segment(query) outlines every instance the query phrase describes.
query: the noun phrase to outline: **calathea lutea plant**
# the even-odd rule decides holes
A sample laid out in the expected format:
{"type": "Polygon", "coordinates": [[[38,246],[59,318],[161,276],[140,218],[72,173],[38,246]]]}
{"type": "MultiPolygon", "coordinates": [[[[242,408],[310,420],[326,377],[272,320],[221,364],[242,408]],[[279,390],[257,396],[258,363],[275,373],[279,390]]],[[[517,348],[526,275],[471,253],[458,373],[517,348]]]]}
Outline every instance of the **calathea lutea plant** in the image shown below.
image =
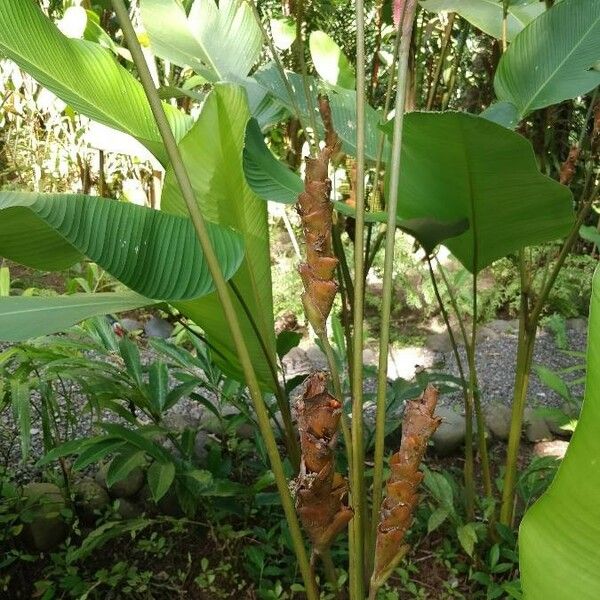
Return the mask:
{"type": "MultiPolygon", "coordinates": [[[[430,388],[407,406],[400,451],[390,458],[391,474],[383,497],[385,409],[395,235],[398,228],[416,239],[429,263],[433,280],[454,293],[434,250],[442,242],[472,276],[470,327],[458,319],[468,358],[461,366],[467,428],[465,451],[465,512],[469,518],[512,525],[519,442],[535,333],[546,298],[598,195],[596,161],[583,145],[578,156],[585,156],[586,183],[574,217],[572,192],[539,172],[530,142],[511,129],[538,110],[587,93],[600,83],[600,6],[596,0],[564,0],[523,10],[520,3],[482,3],[476,14],[471,3],[422,0],[421,26],[437,11],[450,10],[502,41],[505,50],[493,77],[497,101],[480,114],[404,112],[419,92],[410,52],[424,53],[414,42],[417,1],[394,2],[392,37],[397,47],[385,111],[377,111],[366,102],[364,4],[356,1],[357,57],[355,75],[334,43],[336,73],[318,60],[321,36],[313,36],[313,58],[319,78],[305,72],[302,19],[298,19],[301,74],[286,72],[253,0],[196,0],[187,11],[177,0],[140,0],[140,12],[154,55],[207,82],[194,99],[202,104],[197,119],[160,101],[122,0],[112,2],[142,84],[89,31],[85,39],[67,39],[31,0],[4,0],[0,7],[0,50],[81,114],[131,135],[151,151],[167,170],[160,211],[131,206],[106,198],[0,192],[0,254],[32,267],[60,270],[87,256],[133,290],[129,293],[68,296],[54,299],[10,297],[0,300],[1,337],[10,341],[60,330],[86,317],[164,301],[202,327],[222,369],[247,384],[277,484],[308,598],[318,598],[314,561],[308,559],[300,522],[331,581],[337,579],[327,549],[348,523],[350,594],[354,600],[372,596],[406,551],[404,535],[417,499],[418,465],[437,421],[433,413],[437,393],[430,388]],[[476,364],[478,276],[484,268],[509,254],[517,259],[522,277],[521,323],[511,435],[499,514],[483,424],[476,364]],[[299,204],[306,241],[306,261],[301,268],[306,314],[328,357],[329,372],[310,375],[298,404],[299,444],[285,392],[278,379],[274,332],[266,200],[299,204]],[[365,477],[362,418],[362,329],[365,271],[385,241],[385,272],[382,298],[374,479],[365,477]],[[293,119],[315,147],[320,138],[326,143],[306,163],[305,182],[271,155],[262,135],[282,119],[293,119]],[[328,341],[327,318],[338,289],[348,316],[344,321],[352,384],[350,404],[343,396],[337,364],[328,341]],[[355,205],[329,201],[328,162],[339,152],[355,158],[355,205]],[[541,290],[532,290],[528,247],[565,238],[541,290]],[[291,497],[273,430],[279,422],[266,412],[263,394],[275,394],[282,419],[286,452],[298,470],[291,497]],[[340,222],[345,215],[355,220],[352,269],[341,242],[340,222]],[[478,421],[477,449],[488,516],[478,503],[472,416],[478,421]],[[339,427],[350,473],[337,472],[334,460],[339,427]],[[253,70],[266,43],[272,61],[253,70]],[[367,195],[367,175],[377,182],[367,195]],[[394,85],[397,99],[390,119],[394,85]]],[[[587,394],[585,422],[551,494],[536,506],[523,525],[523,581],[529,598],[548,598],[547,589],[568,589],[563,598],[597,597],[598,576],[578,577],[574,560],[598,558],[588,534],[598,522],[595,480],[577,445],[594,447],[593,393],[587,394]],[[572,497],[586,525],[565,507],[574,474],[592,486],[572,497]],[[557,527],[545,527],[563,513],[572,515],[572,537],[556,539],[557,527]],[[551,548],[562,548],[551,557],[538,551],[537,532],[551,548]],[[569,556],[559,565],[551,558],[569,556]]],[[[435,84],[426,104],[434,109],[446,58],[440,53],[435,84]]],[[[445,318],[458,307],[451,301],[445,318]]]]}

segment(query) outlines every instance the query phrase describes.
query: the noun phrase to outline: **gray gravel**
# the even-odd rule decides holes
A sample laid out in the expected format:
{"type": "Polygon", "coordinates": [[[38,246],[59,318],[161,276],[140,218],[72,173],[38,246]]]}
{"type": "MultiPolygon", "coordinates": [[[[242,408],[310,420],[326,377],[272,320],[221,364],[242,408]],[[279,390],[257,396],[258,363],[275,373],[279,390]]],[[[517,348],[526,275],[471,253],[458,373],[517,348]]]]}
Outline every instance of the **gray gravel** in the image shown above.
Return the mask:
{"type": "MultiPolygon", "coordinates": [[[[498,402],[510,405],[514,383],[518,337],[514,330],[498,331],[492,326],[483,329],[476,353],[476,361],[482,400],[483,404],[498,402]]],[[[583,359],[558,349],[552,333],[543,329],[538,334],[534,351],[534,364],[541,365],[555,371],[583,363],[583,359]]],[[[533,407],[540,406],[560,407],[563,403],[560,397],[540,382],[536,375],[532,372],[528,390],[528,404],[533,407]]],[[[568,351],[586,351],[587,328],[581,319],[570,321],[567,328],[568,351]]],[[[453,353],[441,353],[441,369],[459,375],[453,353]]],[[[452,404],[460,401],[460,397],[448,396],[442,400],[443,403],[452,404]]],[[[573,374],[565,374],[563,379],[568,380],[582,376],[583,370],[573,374]]],[[[583,395],[583,386],[576,386],[571,390],[574,395],[583,395]]],[[[460,348],[460,353],[465,365],[466,361],[464,348],[460,348]]]]}

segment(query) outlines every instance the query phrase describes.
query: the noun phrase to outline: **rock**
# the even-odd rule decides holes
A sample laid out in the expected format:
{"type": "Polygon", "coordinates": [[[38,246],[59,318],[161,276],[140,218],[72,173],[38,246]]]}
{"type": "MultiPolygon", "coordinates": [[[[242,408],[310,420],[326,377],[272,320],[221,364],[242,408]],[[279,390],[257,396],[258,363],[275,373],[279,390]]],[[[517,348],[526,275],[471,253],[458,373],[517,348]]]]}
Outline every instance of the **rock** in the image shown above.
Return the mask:
{"type": "Polygon", "coordinates": [[[327,369],[328,364],[326,356],[316,344],[311,343],[307,345],[304,349],[307,357],[311,366],[311,370],[320,370],[327,369]]]}
{"type": "Polygon", "coordinates": [[[438,407],[435,414],[442,418],[442,422],[432,437],[433,446],[436,453],[441,456],[446,456],[450,455],[461,446],[464,441],[466,430],[466,422],[464,416],[449,407],[438,407]]]}
{"type": "Polygon", "coordinates": [[[90,523],[95,521],[98,513],[104,510],[110,503],[110,498],[105,488],[91,478],[87,477],[80,480],[74,484],[73,490],[75,497],[75,503],[79,513],[83,520],[90,523]]]}
{"type": "Polygon", "coordinates": [[[533,443],[545,440],[552,440],[552,434],[548,426],[544,417],[537,416],[533,410],[529,408],[526,408],[524,416],[524,422],[527,426],[525,431],[527,440],[533,443]]]}
{"type": "Polygon", "coordinates": [[[534,445],[533,450],[534,455],[540,457],[554,457],[558,459],[563,459],[569,446],[569,442],[562,440],[554,440],[552,441],[544,441],[538,442],[534,445]]]}
{"type": "Polygon", "coordinates": [[[208,432],[201,430],[199,430],[196,435],[194,445],[194,452],[197,459],[202,463],[205,461],[208,455],[207,444],[210,438],[208,432]]]}
{"type": "Polygon", "coordinates": [[[429,368],[435,363],[436,357],[435,352],[427,348],[414,346],[416,347],[403,347],[401,348],[393,347],[389,350],[387,377],[393,380],[400,378],[409,380],[413,378],[418,370],[422,368],[429,368]]]}
{"type": "Polygon", "coordinates": [[[162,318],[153,316],[144,326],[144,330],[147,336],[152,337],[157,337],[166,339],[170,337],[173,330],[173,326],[169,322],[162,318]]]}
{"type": "Polygon", "coordinates": [[[130,500],[126,498],[117,498],[118,505],[116,508],[116,512],[124,519],[134,519],[140,516],[143,512],[142,507],[130,500]]]}
{"type": "Polygon", "coordinates": [[[95,478],[96,482],[107,490],[111,497],[116,498],[127,498],[135,495],[141,488],[144,482],[144,471],[139,467],[134,468],[124,479],[115,483],[109,488],[106,483],[106,475],[108,468],[108,464],[103,464],[96,474],[95,478]]]}
{"type": "Polygon", "coordinates": [[[295,347],[290,350],[282,360],[283,365],[286,378],[289,381],[295,377],[302,375],[308,375],[312,369],[312,365],[306,352],[306,351],[298,347],[295,347]]]}
{"type": "MultiPolygon", "coordinates": [[[[223,435],[223,429],[227,427],[227,421],[230,419],[224,419],[222,424],[216,416],[207,411],[200,424],[202,428],[207,432],[219,435],[223,435]]],[[[236,427],[236,435],[242,439],[253,439],[255,429],[253,424],[245,420],[236,427]]],[[[235,418],[241,414],[239,410],[234,405],[225,405],[222,409],[221,413],[223,417],[231,417],[235,418]]]]}
{"type": "Polygon", "coordinates": [[[174,487],[171,487],[163,497],[156,503],[152,497],[149,486],[146,484],[140,491],[138,495],[138,501],[145,512],[152,514],[162,514],[173,517],[179,518],[185,515],[179,504],[174,487]]]}
{"type": "Polygon", "coordinates": [[[131,332],[136,331],[140,331],[144,330],[144,325],[140,321],[133,319],[128,318],[124,318],[120,320],[121,327],[126,331],[131,332]]]}
{"type": "Polygon", "coordinates": [[[507,440],[509,436],[511,421],[511,408],[503,402],[494,402],[484,408],[484,412],[485,422],[488,428],[495,437],[501,440],[507,440]]]}
{"type": "Polygon", "coordinates": [[[286,311],[275,319],[275,332],[277,336],[283,331],[296,331],[298,328],[298,320],[296,315],[291,311],[286,311]]]}
{"type": "Polygon", "coordinates": [[[480,343],[485,341],[490,340],[498,339],[501,334],[494,329],[486,325],[479,327],[477,331],[477,342],[480,343]]]}
{"type": "MultiPolygon", "coordinates": [[[[436,352],[443,353],[443,354],[448,353],[452,351],[452,346],[449,334],[446,332],[442,332],[438,333],[432,333],[427,336],[426,347],[436,352]]],[[[457,343],[460,341],[456,338],[457,343]]]]}
{"type": "Polygon", "coordinates": [[[67,534],[67,527],[60,513],[65,507],[65,501],[60,489],[56,485],[49,483],[33,482],[24,486],[23,490],[24,510],[29,522],[25,523],[24,531],[26,536],[38,551],[47,551],[59,545],[65,538],[67,534]]]}

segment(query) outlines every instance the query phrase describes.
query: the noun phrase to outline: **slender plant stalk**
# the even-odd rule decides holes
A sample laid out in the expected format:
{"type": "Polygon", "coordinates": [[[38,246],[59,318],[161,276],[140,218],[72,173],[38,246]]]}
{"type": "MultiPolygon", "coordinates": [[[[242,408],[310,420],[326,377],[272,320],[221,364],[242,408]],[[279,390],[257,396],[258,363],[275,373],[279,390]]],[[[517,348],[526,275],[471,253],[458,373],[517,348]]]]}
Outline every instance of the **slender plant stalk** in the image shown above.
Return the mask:
{"type": "Polygon", "coordinates": [[[357,50],[356,55],[356,106],[356,145],[357,149],[356,164],[356,216],[354,254],[354,268],[353,336],[352,377],[352,466],[351,489],[354,517],[352,521],[353,537],[353,559],[354,571],[351,575],[351,600],[365,600],[365,540],[366,502],[364,471],[363,406],[363,323],[364,301],[364,239],[365,223],[364,219],[365,205],[365,138],[366,104],[365,88],[367,84],[365,74],[365,34],[364,4],[363,0],[357,0],[355,13],[357,50]]]}
{"type": "MultiPolygon", "coordinates": [[[[489,498],[493,498],[493,491],[491,473],[487,444],[485,423],[480,398],[475,357],[477,342],[477,331],[478,309],[477,295],[478,291],[478,280],[477,273],[473,273],[472,294],[472,323],[470,344],[466,347],[469,367],[469,394],[471,402],[467,403],[466,418],[467,433],[470,427],[472,431],[472,418],[474,413],[477,424],[477,433],[481,464],[484,493],[489,498]]],[[[475,258],[475,265],[477,261],[475,258]]]]}
{"type": "MultiPolygon", "coordinates": [[[[458,369],[462,388],[465,407],[465,412],[473,413],[470,407],[470,401],[468,385],[462,361],[454,333],[450,323],[448,312],[442,298],[432,264],[431,257],[427,257],[428,268],[434,291],[450,340],[451,345],[458,369]]],[[[463,471],[464,475],[465,493],[465,506],[468,521],[473,521],[475,514],[475,496],[474,463],[472,432],[472,427],[467,427],[465,437],[465,463],[463,471]]]]}
{"type": "Polygon", "coordinates": [[[234,282],[230,280],[228,283],[242,307],[249,321],[254,332],[268,366],[275,388],[275,396],[282,419],[284,432],[284,442],[289,455],[290,460],[295,470],[298,470],[300,463],[300,449],[299,445],[292,421],[290,406],[288,397],[279,380],[277,372],[277,367],[269,351],[252,314],[242,295],[237,288],[234,282]]]}
{"type": "Polygon", "coordinates": [[[282,463],[258,382],[228,287],[209,237],[204,219],[197,205],[195,195],[184,163],[169,125],[162,105],[125,6],[123,0],[112,0],[113,6],[135,64],[179,185],[193,224],[233,338],[256,414],[259,426],[267,451],[289,528],[298,563],[304,582],[307,597],[313,600],[318,600],[319,596],[293,503],[289,490],[282,463]]]}
{"type": "MultiPolygon", "coordinates": [[[[500,516],[500,522],[505,525],[511,525],[514,515],[514,505],[518,455],[530,372],[536,335],[541,313],[565,260],[579,236],[579,229],[591,211],[593,204],[600,192],[600,184],[598,184],[585,201],[581,202],[581,208],[569,235],[563,244],[562,248],[550,274],[533,307],[529,311],[527,306],[522,306],[520,313],[520,319],[515,382],[511,418],[511,426],[509,434],[500,516]]],[[[525,296],[522,289],[522,305],[525,296]]]]}
{"type": "Polygon", "coordinates": [[[444,95],[442,103],[442,111],[446,110],[452,98],[456,82],[458,69],[459,69],[470,28],[470,24],[465,20],[457,50],[453,62],[451,74],[449,80],[447,92],[444,95]]]}
{"type": "Polygon", "coordinates": [[[439,80],[443,69],[443,65],[446,58],[447,51],[456,15],[457,14],[453,12],[448,14],[448,22],[446,26],[436,67],[433,78],[433,80],[426,106],[427,111],[431,111],[436,96],[439,80]]]}
{"type": "Polygon", "coordinates": [[[387,228],[385,242],[384,275],[383,280],[379,357],[377,387],[377,400],[375,434],[374,474],[373,483],[372,525],[369,540],[370,556],[372,556],[375,542],[379,513],[383,490],[383,483],[385,420],[388,356],[392,291],[392,281],[397,208],[401,163],[401,152],[409,57],[413,26],[417,5],[416,0],[407,0],[404,8],[398,64],[398,80],[395,104],[395,115],[392,148],[389,195],[387,202],[387,228]]]}

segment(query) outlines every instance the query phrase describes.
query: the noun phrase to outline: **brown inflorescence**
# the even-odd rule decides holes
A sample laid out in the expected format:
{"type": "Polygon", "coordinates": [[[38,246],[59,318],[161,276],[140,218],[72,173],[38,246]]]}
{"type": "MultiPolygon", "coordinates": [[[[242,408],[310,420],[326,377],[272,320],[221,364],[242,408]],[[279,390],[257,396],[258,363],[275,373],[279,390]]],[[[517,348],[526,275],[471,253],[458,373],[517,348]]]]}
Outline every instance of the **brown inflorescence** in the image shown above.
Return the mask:
{"type": "Polygon", "coordinates": [[[297,209],[301,219],[306,243],[306,261],[299,266],[299,271],[305,289],[302,298],[306,316],[317,334],[322,334],[338,288],[334,276],[338,261],[333,254],[331,237],[332,217],[332,204],[330,200],[331,182],[327,175],[331,158],[340,151],[341,143],[333,128],[329,104],[326,97],[320,96],[319,107],[326,132],[326,143],[315,158],[309,157],[306,161],[306,168],[304,190],[298,197],[297,209]]]}
{"type": "Polygon", "coordinates": [[[346,504],[348,489],[346,479],[335,471],[335,461],[334,452],[342,407],[340,402],[327,392],[327,374],[323,372],[314,372],[306,381],[304,392],[298,401],[296,407],[302,454],[300,473],[296,481],[296,508],[304,528],[310,538],[316,552],[322,552],[328,548],[337,534],[345,528],[353,515],[352,509],[346,504]]]}
{"type": "Polygon", "coordinates": [[[569,185],[571,182],[575,174],[577,164],[581,151],[579,147],[575,145],[570,150],[567,158],[562,165],[560,171],[560,183],[564,185],[569,185]]]}
{"type": "Polygon", "coordinates": [[[377,534],[373,580],[378,583],[385,579],[390,570],[394,568],[407,549],[403,542],[407,531],[412,521],[414,510],[418,501],[417,489],[422,480],[423,475],[419,468],[430,438],[439,425],[440,419],[434,416],[439,391],[429,384],[422,395],[417,399],[408,402],[404,414],[400,449],[390,460],[391,473],[387,483],[387,494],[382,503],[377,534]]]}

